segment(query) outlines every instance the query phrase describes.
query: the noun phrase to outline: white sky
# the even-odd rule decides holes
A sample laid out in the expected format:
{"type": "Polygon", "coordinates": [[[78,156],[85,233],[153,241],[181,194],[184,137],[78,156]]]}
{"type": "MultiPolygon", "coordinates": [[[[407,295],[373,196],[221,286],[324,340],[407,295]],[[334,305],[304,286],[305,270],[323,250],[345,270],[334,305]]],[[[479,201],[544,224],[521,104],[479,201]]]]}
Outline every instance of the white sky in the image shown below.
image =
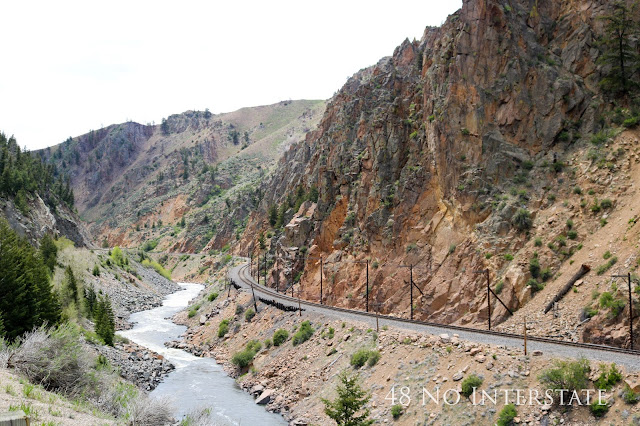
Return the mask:
{"type": "Polygon", "coordinates": [[[349,76],[387,56],[406,38],[420,39],[426,26],[438,26],[461,6],[461,0],[383,1],[342,0],[300,1],[137,1],[39,1],[2,1],[0,32],[2,63],[0,67],[0,131],[16,137],[20,145],[35,149],[59,143],[70,136],[76,136],[107,125],[131,120],[142,123],[160,122],[163,117],[190,109],[209,109],[214,113],[229,112],[242,107],[269,104],[288,99],[327,99],[342,86],[349,76]]]}

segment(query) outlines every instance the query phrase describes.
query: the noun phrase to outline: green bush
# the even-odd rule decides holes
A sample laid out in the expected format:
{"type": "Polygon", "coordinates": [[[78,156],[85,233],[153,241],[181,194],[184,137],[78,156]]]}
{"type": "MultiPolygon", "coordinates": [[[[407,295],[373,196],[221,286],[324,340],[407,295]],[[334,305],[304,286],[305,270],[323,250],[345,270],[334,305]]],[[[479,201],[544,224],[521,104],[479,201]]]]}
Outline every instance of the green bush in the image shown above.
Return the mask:
{"type": "Polygon", "coordinates": [[[534,241],[535,248],[536,247],[541,247],[542,245],[542,239],[540,237],[536,237],[534,241]]]}
{"type": "Polygon", "coordinates": [[[527,230],[531,228],[533,223],[530,212],[527,209],[521,208],[514,215],[512,219],[512,223],[518,230],[523,231],[527,230]]]}
{"type": "Polygon", "coordinates": [[[617,263],[618,258],[614,256],[615,257],[610,258],[608,262],[602,265],[600,265],[597,269],[597,274],[600,275],[604,274],[607,271],[616,263],[617,263]]]}
{"type": "Polygon", "coordinates": [[[517,411],[514,404],[506,404],[500,412],[498,417],[497,424],[499,426],[508,426],[512,424],[513,420],[517,415],[517,411]]]}
{"type": "Polygon", "coordinates": [[[552,274],[552,273],[549,267],[542,269],[540,272],[540,277],[543,282],[544,282],[551,278],[552,274]]]}
{"type": "Polygon", "coordinates": [[[587,388],[589,380],[590,367],[588,359],[582,358],[576,361],[570,361],[554,360],[554,366],[543,371],[538,378],[541,383],[545,385],[550,389],[566,389],[572,392],[587,388]]]}
{"type": "Polygon", "coordinates": [[[540,265],[539,260],[537,254],[534,254],[534,256],[530,261],[529,266],[529,270],[533,278],[538,278],[540,275],[540,265]]]}
{"type": "Polygon", "coordinates": [[[273,338],[273,345],[275,346],[279,346],[283,343],[288,339],[289,335],[288,331],[284,329],[279,329],[274,333],[273,338]]]}
{"type": "Polygon", "coordinates": [[[309,321],[304,321],[301,325],[299,329],[294,335],[292,339],[293,345],[295,346],[305,342],[313,335],[314,330],[311,325],[309,321]]]}
{"type": "Polygon", "coordinates": [[[601,417],[605,415],[608,411],[609,407],[607,403],[600,403],[599,401],[595,401],[590,405],[591,413],[596,417],[601,417]]]}
{"type": "Polygon", "coordinates": [[[602,200],[601,200],[600,204],[601,208],[606,209],[611,208],[613,204],[611,200],[606,198],[602,200]]]}
{"type": "Polygon", "coordinates": [[[217,292],[214,292],[210,293],[208,297],[208,301],[213,301],[218,297],[218,293],[217,292]]]}
{"type": "Polygon", "coordinates": [[[158,274],[169,280],[171,279],[171,273],[165,269],[160,264],[155,261],[147,259],[144,259],[141,264],[145,267],[150,267],[154,269],[158,274]]]}
{"type": "Polygon", "coordinates": [[[391,413],[393,418],[396,419],[397,419],[402,415],[403,411],[403,406],[399,404],[398,404],[391,406],[391,413]]]}
{"type": "Polygon", "coordinates": [[[616,367],[615,363],[612,363],[608,368],[604,363],[600,367],[600,374],[594,383],[597,388],[603,390],[611,390],[617,383],[621,381],[623,377],[620,371],[616,367]]]}
{"type": "Polygon", "coordinates": [[[634,390],[629,387],[629,385],[625,384],[625,388],[623,392],[623,400],[628,404],[633,404],[637,403],[640,398],[640,394],[637,393],[633,391],[634,390]]]}
{"type": "Polygon", "coordinates": [[[350,361],[351,365],[357,368],[364,366],[366,362],[370,367],[375,365],[379,360],[381,355],[380,355],[379,351],[364,349],[360,349],[353,354],[350,361]]]}
{"type": "Polygon", "coordinates": [[[474,392],[474,388],[480,387],[484,380],[474,374],[471,374],[463,380],[461,386],[462,390],[462,394],[468,397],[474,392]]]}
{"type": "Polygon", "coordinates": [[[245,319],[248,323],[249,322],[254,318],[256,314],[255,311],[251,308],[249,308],[245,313],[245,319]]]}
{"type": "Polygon", "coordinates": [[[504,259],[508,261],[512,261],[514,258],[513,254],[507,253],[504,255],[504,259]]]}
{"type": "Polygon", "coordinates": [[[495,288],[495,292],[496,294],[500,294],[502,291],[504,287],[504,281],[500,280],[502,281],[499,281],[495,288]]]}
{"type": "Polygon", "coordinates": [[[261,349],[262,345],[259,341],[255,340],[250,340],[247,344],[244,350],[239,352],[235,353],[232,358],[232,363],[241,369],[245,368],[250,365],[258,351],[261,349]]]}
{"type": "Polygon", "coordinates": [[[541,283],[537,280],[533,278],[531,278],[527,283],[527,284],[531,289],[533,293],[535,293],[543,289],[544,289],[544,284],[541,283]]]}
{"type": "Polygon", "coordinates": [[[242,305],[238,304],[237,306],[236,304],[235,314],[238,315],[242,314],[244,311],[244,307],[242,305]]]}
{"type": "Polygon", "coordinates": [[[96,264],[94,267],[92,272],[93,276],[100,276],[100,269],[98,265],[96,264]]]}
{"type": "Polygon", "coordinates": [[[577,231],[573,230],[569,230],[567,233],[567,237],[572,240],[574,240],[576,239],[578,235],[577,231]]]}
{"type": "Polygon", "coordinates": [[[230,323],[229,319],[226,319],[220,322],[218,332],[218,337],[221,338],[225,336],[228,333],[229,329],[229,323],[230,323]]]}

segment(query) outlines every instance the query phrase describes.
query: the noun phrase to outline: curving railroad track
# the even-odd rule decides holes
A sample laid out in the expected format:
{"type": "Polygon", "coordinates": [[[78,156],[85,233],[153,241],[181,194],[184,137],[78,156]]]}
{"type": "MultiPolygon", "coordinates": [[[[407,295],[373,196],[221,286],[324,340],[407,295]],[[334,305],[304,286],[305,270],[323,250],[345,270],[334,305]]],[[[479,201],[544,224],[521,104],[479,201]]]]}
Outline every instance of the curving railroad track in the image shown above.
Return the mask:
{"type": "MultiPolygon", "coordinates": [[[[524,342],[523,335],[451,325],[425,321],[412,320],[369,312],[325,305],[289,296],[257,283],[250,275],[248,269],[248,262],[230,269],[228,277],[245,290],[255,293],[256,298],[261,298],[266,301],[295,309],[301,308],[305,312],[311,312],[331,316],[343,320],[352,320],[364,322],[374,326],[377,318],[380,327],[385,325],[413,332],[430,334],[435,335],[457,333],[461,339],[484,344],[501,345],[507,347],[523,350],[524,342]]],[[[528,354],[534,351],[542,351],[546,356],[575,358],[584,357],[592,361],[605,362],[614,362],[636,371],[640,370],[640,351],[595,344],[571,342],[542,337],[528,336],[527,341],[528,354]]]]}

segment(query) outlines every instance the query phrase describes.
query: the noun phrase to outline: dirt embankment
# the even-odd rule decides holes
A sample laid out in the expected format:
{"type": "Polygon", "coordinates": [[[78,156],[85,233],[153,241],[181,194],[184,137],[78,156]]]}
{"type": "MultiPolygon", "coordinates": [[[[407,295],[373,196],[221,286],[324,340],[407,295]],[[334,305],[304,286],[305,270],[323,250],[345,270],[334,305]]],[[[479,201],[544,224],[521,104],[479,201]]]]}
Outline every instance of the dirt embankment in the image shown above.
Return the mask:
{"type": "MultiPolygon", "coordinates": [[[[462,341],[455,335],[436,336],[417,334],[395,329],[372,329],[363,324],[306,313],[287,313],[259,304],[259,311],[249,322],[246,318],[246,311],[254,306],[248,294],[231,290],[229,299],[226,290],[210,287],[205,291],[196,314],[189,318],[186,311],[177,315],[175,319],[190,326],[183,341],[175,344],[198,355],[215,358],[231,376],[235,377],[242,388],[256,396],[256,402],[266,403],[266,409],[280,413],[292,424],[332,424],[325,414],[321,398],[336,398],[337,375],[344,370],[359,374],[363,387],[371,392],[371,399],[367,405],[372,418],[384,423],[411,424],[494,424],[504,404],[504,390],[521,389],[529,397],[529,389],[545,390],[537,376],[553,362],[546,355],[524,356],[521,350],[485,345],[462,341]],[[497,389],[499,396],[496,404],[486,400],[484,405],[462,396],[458,403],[450,405],[443,400],[445,392],[449,392],[450,402],[455,401],[463,381],[474,373],[482,379],[480,389],[492,395],[497,389]],[[257,340],[262,346],[246,369],[239,369],[230,361],[234,354],[244,349],[250,340],[257,340]],[[362,349],[379,352],[381,358],[374,364],[355,369],[350,362],[352,355],[362,349]],[[313,330],[312,338],[294,347],[291,338],[303,321],[309,321],[313,330]],[[289,338],[279,346],[272,346],[274,333],[280,329],[288,330],[289,338]],[[391,406],[410,401],[396,420],[391,413],[391,406]],[[225,319],[229,321],[227,334],[218,338],[219,325],[225,319]],[[439,400],[435,404],[428,396],[423,400],[423,388],[439,400]],[[215,301],[209,302],[206,297],[213,292],[220,293],[215,301]],[[408,391],[409,399],[398,399],[408,391]],[[391,400],[393,388],[396,400],[391,400]]],[[[535,403],[517,406],[517,421],[527,424],[598,424],[588,407],[576,405],[567,410],[557,405],[539,405],[535,403]]],[[[620,397],[624,380],[604,395],[612,407],[602,421],[608,422],[640,420],[637,406],[625,404],[620,397]]],[[[592,365],[591,380],[600,375],[598,366],[592,365]]],[[[510,402],[516,396],[510,392],[510,402]]]]}

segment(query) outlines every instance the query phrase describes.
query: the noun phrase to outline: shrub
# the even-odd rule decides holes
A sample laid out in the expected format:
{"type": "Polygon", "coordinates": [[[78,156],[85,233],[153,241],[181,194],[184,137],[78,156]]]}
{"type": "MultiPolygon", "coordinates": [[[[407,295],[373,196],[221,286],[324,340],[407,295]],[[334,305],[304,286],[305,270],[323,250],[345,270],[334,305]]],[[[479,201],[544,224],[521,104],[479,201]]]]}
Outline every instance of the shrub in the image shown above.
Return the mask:
{"type": "Polygon", "coordinates": [[[265,348],[271,348],[272,344],[272,340],[270,339],[266,339],[265,342],[265,348]]]}
{"type": "Polygon", "coordinates": [[[599,401],[594,401],[590,406],[591,413],[596,417],[601,417],[605,415],[608,411],[609,407],[607,403],[602,403],[599,401]]]}
{"type": "Polygon", "coordinates": [[[238,315],[242,314],[244,311],[244,307],[242,305],[238,304],[237,306],[236,304],[235,314],[238,315]]]}
{"type": "Polygon", "coordinates": [[[397,419],[402,415],[403,411],[403,406],[399,404],[398,404],[391,406],[391,413],[393,418],[396,419],[397,419]]]}
{"type": "Polygon", "coordinates": [[[551,270],[548,267],[541,270],[540,275],[541,280],[544,282],[551,278],[552,274],[551,270]]]}
{"type": "Polygon", "coordinates": [[[245,368],[250,365],[258,351],[260,350],[262,346],[260,342],[256,340],[250,340],[247,344],[244,350],[241,351],[234,354],[231,361],[235,365],[241,369],[245,368]]]}
{"type": "Polygon", "coordinates": [[[604,264],[599,266],[597,270],[597,274],[600,275],[604,274],[607,271],[616,263],[617,263],[617,257],[613,256],[615,257],[610,258],[608,262],[604,264]]]}
{"type": "Polygon", "coordinates": [[[543,289],[544,289],[544,285],[535,279],[531,278],[527,283],[527,284],[531,289],[532,293],[535,293],[543,289]]]}
{"type": "Polygon", "coordinates": [[[623,400],[628,404],[633,404],[637,403],[640,398],[640,394],[637,393],[626,384],[625,383],[625,388],[623,392],[623,400]]]}
{"type": "Polygon", "coordinates": [[[311,337],[314,331],[309,321],[304,321],[301,325],[299,329],[294,335],[292,339],[293,345],[295,346],[305,342],[311,337]]]}
{"type": "Polygon", "coordinates": [[[508,261],[512,261],[514,258],[514,256],[512,254],[508,253],[504,255],[504,259],[508,261]]]}
{"type": "Polygon", "coordinates": [[[582,193],[582,189],[579,187],[577,186],[573,188],[573,193],[579,195],[583,194],[582,193]]]}
{"type": "Polygon", "coordinates": [[[100,269],[98,265],[96,264],[94,267],[92,272],[93,276],[100,276],[100,269]]]}
{"type": "Polygon", "coordinates": [[[589,360],[582,358],[576,361],[570,361],[554,360],[554,366],[548,369],[544,370],[538,378],[541,383],[548,386],[549,389],[566,389],[570,391],[577,391],[587,388],[590,369],[589,360]]]}
{"type": "Polygon", "coordinates": [[[225,336],[228,333],[229,329],[229,325],[230,321],[227,319],[224,320],[220,322],[218,332],[218,337],[221,338],[225,336]]]}
{"type": "Polygon", "coordinates": [[[289,335],[288,331],[283,329],[279,329],[274,333],[273,338],[273,345],[275,346],[279,346],[283,343],[288,339],[289,335]]]}
{"type": "Polygon", "coordinates": [[[214,292],[210,293],[208,297],[208,301],[213,301],[218,297],[218,293],[217,292],[214,292]]]}
{"type": "Polygon", "coordinates": [[[517,415],[517,411],[514,404],[506,404],[500,412],[498,417],[497,424],[499,426],[508,426],[512,424],[513,420],[517,415]]]}
{"type": "Polygon", "coordinates": [[[89,373],[93,365],[83,348],[79,331],[72,325],[67,323],[55,329],[48,330],[42,327],[26,333],[17,340],[16,344],[10,351],[7,361],[7,367],[13,368],[26,376],[33,383],[38,383],[48,390],[55,390],[70,395],[79,395],[83,393],[91,380],[89,373]]]}
{"type": "Polygon", "coordinates": [[[530,229],[533,223],[532,220],[531,215],[529,211],[521,207],[514,215],[512,219],[512,223],[518,230],[523,231],[530,229]]]}
{"type": "Polygon", "coordinates": [[[504,281],[500,280],[502,281],[499,281],[495,288],[495,292],[496,294],[500,294],[502,292],[504,285],[504,281]]]}
{"type": "Polygon", "coordinates": [[[171,273],[165,269],[157,262],[152,260],[146,259],[144,259],[141,264],[145,267],[149,268],[150,267],[154,269],[158,274],[169,280],[171,279],[171,273]]]}
{"type": "Polygon", "coordinates": [[[606,198],[600,201],[600,207],[604,209],[606,209],[611,208],[613,204],[611,200],[606,198]]]}
{"type": "Polygon", "coordinates": [[[573,230],[569,230],[567,233],[567,237],[572,240],[574,240],[576,239],[578,235],[577,231],[573,230]]]}
{"type": "Polygon", "coordinates": [[[534,241],[535,248],[536,247],[541,247],[542,245],[542,241],[540,237],[536,237],[534,241]]]}
{"type": "Polygon", "coordinates": [[[350,361],[351,365],[357,368],[362,367],[366,362],[372,368],[379,360],[381,355],[379,351],[363,349],[360,349],[353,354],[350,361]]]}
{"type": "Polygon", "coordinates": [[[251,308],[249,308],[245,313],[245,320],[248,322],[250,322],[256,314],[254,310],[251,308]]]}
{"type": "Polygon", "coordinates": [[[600,374],[594,383],[597,388],[603,390],[611,390],[616,384],[622,380],[622,375],[613,362],[608,368],[604,363],[600,367],[600,374]]]}
{"type": "Polygon", "coordinates": [[[463,381],[461,385],[462,389],[461,393],[467,397],[473,394],[475,388],[480,387],[484,380],[474,374],[467,376],[463,381]]]}
{"type": "Polygon", "coordinates": [[[539,260],[537,254],[534,254],[534,256],[530,261],[529,266],[529,270],[533,278],[538,278],[540,275],[540,265],[539,260]]]}

